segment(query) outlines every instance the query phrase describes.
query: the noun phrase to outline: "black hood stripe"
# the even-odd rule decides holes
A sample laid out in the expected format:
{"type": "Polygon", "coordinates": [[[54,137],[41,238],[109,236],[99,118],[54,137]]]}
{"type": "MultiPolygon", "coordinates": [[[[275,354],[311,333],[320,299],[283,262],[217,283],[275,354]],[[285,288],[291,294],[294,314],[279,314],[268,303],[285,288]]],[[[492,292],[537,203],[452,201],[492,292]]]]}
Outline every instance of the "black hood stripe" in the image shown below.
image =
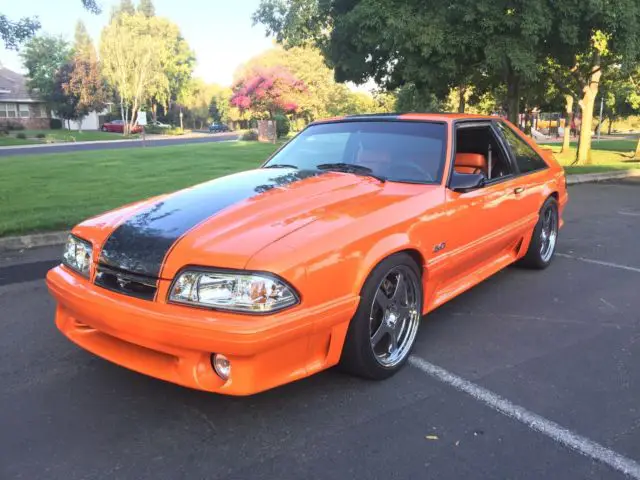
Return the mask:
{"type": "Polygon", "coordinates": [[[102,249],[99,262],[108,266],[150,277],[159,277],[163,261],[166,255],[177,240],[195,226],[227,207],[278,187],[284,187],[295,182],[319,175],[321,171],[286,169],[257,169],[217,179],[169,196],[133,216],[117,227],[107,239],[102,249]]]}

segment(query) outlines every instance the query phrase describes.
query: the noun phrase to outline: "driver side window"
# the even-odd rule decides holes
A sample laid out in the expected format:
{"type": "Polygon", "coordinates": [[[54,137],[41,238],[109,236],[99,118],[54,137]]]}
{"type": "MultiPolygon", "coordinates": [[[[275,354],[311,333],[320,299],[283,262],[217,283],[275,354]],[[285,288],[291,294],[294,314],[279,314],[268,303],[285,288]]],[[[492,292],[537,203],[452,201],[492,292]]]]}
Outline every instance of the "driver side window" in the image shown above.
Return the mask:
{"type": "Polygon", "coordinates": [[[490,125],[479,125],[475,124],[467,126],[463,124],[456,127],[456,152],[454,168],[457,173],[468,173],[483,174],[489,182],[514,174],[511,164],[500,145],[490,125]]]}

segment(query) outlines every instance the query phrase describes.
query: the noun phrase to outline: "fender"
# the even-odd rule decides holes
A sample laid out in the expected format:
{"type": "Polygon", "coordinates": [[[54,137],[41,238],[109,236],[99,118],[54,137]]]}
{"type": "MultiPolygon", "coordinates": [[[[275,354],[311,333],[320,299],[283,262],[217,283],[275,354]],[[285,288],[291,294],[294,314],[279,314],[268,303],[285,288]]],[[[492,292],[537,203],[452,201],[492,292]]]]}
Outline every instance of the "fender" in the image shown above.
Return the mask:
{"type": "MultiPolygon", "coordinates": [[[[368,276],[379,263],[389,256],[404,250],[413,250],[419,252],[419,250],[406,233],[396,233],[381,239],[372,246],[363,256],[358,266],[355,279],[353,293],[359,295],[368,276]]],[[[419,267],[424,274],[424,256],[420,254],[422,260],[419,267]]]]}

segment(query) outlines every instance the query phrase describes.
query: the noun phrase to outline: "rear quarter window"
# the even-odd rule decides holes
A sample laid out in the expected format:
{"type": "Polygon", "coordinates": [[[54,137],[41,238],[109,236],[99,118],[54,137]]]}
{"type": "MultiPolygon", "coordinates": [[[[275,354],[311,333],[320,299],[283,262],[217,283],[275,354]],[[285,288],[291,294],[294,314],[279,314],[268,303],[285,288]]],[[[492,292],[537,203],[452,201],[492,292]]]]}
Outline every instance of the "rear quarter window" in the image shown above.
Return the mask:
{"type": "Polygon", "coordinates": [[[498,127],[511,149],[514,155],[520,173],[528,173],[544,169],[548,167],[546,163],[538,153],[529,145],[515,132],[508,126],[502,122],[498,122],[498,127]]]}

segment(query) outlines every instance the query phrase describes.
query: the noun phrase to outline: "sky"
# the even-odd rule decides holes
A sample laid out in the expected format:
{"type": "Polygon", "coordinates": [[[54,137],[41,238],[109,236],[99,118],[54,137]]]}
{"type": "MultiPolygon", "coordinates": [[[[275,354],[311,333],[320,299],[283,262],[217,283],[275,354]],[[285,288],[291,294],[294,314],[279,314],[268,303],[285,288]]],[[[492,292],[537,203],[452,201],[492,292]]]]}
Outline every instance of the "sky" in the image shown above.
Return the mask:
{"type": "MultiPolygon", "coordinates": [[[[194,75],[203,79],[207,82],[231,85],[235,69],[250,58],[263,51],[272,47],[274,41],[266,36],[262,25],[252,26],[251,14],[257,9],[260,0],[153,0],[156,10],[156,15],[170,18],[179,28],[197,57],[197,65],[194,75]]],[[[38,16],[42,25],[40,32],[61,35],[69,41],[73,40],[75,25],[79,18],[84,23],[97,46],[102,28],[107,24],[112,6],[118,4],[120,0],[97,0],[103,9],[101,15],[94,15],[84,10],[80,0],[0,0],[0,11],[11,19],[15,19],[26,16],[38,16]]],[[[21,60],[16,52],[6,50],[0,41],[0,63],[6,68],[24,73],[21,60]]]]}

